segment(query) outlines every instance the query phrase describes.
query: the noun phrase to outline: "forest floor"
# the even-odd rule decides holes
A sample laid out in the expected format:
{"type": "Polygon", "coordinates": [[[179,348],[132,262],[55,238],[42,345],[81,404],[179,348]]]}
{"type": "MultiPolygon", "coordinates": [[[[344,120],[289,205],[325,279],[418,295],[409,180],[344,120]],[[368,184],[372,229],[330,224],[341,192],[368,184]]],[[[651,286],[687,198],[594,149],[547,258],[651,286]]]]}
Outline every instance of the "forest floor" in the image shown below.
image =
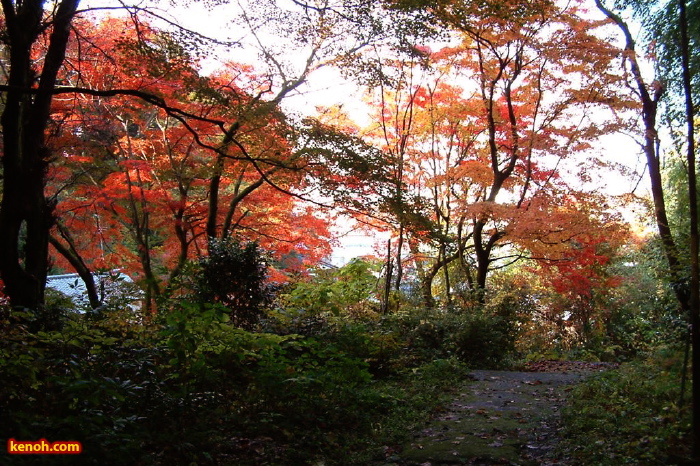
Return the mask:
{"type": "Polygon", "coordinates": [[[386,460],[378,464],[409,466],[415,465],[426,466],[472,464],[470,465],[568,465],[567,458],[556,450],[561,428],[560,412],[573,385],[598,372],[610,369],[612,365],[601,363],[569,362],[544,362],[527,365],[523,371],[506,371],[478,370],[472,372],[473,381],[467,384],[450,404],[426,423],[423,429],[414,433],[410,443],[401,447],[385,447],[386,460]]]}

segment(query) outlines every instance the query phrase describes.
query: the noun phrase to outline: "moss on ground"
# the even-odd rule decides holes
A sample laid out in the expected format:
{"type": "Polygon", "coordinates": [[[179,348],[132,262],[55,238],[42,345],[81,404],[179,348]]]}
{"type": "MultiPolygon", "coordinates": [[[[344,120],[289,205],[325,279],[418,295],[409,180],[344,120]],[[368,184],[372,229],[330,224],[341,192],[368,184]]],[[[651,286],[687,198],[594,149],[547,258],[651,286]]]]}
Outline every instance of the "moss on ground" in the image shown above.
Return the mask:
{"type": "Polygon", "coordinates": [[[467,384],[461,394],[441,413],[420,431],[415,433],[412,441],[399,453],[387,459],[386,464],[415,465],[475,464],[496,465],[535,465],[552,456],[556,445],[559,419],[559,411],[564,402],[569,385],[579,381],[586,375],[581,373],[538,373],[495,371],[476,371],[475,376],[476,380],[467,384]]]}

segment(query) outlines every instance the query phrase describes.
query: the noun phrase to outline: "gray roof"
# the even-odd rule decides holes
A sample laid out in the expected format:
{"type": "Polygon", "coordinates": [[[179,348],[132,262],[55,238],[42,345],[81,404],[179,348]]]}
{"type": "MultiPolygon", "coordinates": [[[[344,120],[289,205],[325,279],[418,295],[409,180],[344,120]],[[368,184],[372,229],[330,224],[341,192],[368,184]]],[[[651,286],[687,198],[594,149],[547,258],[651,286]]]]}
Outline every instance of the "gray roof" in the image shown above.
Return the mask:
{"type": "MultiPolygon", "coordinates": [[[[115,270],[108,272],[94,273],[92,274],[96,284],[99,297],[101,302],[109,301],[112,298],[124,298],[136,300],[140,298],[139,296],[134,296],[134,286],[124,285],[127,284],[133,284],[133,280],[127,275],[115,270]]],[[[87,290],[83,281],[77,273],[72,274],[52,275],[47,277],[46,287],[60,292],[73,300],[76,305],[87,305],[89,302],[87,294],[87,290]]]]}

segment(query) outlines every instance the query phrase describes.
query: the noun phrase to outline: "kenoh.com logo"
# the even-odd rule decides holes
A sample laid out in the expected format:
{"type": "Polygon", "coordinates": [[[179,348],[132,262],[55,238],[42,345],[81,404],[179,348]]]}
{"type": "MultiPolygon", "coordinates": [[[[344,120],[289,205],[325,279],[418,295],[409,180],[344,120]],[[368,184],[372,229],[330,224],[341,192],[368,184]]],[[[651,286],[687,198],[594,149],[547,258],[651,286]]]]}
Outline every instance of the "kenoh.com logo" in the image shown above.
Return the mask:
{"type": "Polygon", "coordinates": [[[12,438],[7,441],[7,451],[11,454],[80,454],[82,451],[82,444],[77,441],[62,441],[50,442],[45,439],[41,439],[37,441],[18,441],[12,438]]]}

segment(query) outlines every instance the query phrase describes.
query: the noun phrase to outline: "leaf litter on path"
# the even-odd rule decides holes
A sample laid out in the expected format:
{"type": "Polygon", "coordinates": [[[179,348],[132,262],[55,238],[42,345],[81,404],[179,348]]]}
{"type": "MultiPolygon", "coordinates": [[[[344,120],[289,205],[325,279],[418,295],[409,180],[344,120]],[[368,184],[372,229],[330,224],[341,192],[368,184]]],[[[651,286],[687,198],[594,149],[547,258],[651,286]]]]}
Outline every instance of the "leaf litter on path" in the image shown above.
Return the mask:
{"type": "Polygon", "coordinates": [[[390,457],[382,464],[395,464],[403,466],[428,466],[470,464],[475,465],[567,465],[566,458],[556,458],[556,449],[560,427],[559,411],[565,402],[568,387],[581,381],[593,373],[609,369],[610,366],[597,363],[567,363],[555,362],[550,364],[540,363],[528,366],[525,371],[500,371],[480,370],[471,372],[473,379],[443,412],[428,422],[422,430],[414,433],[412,441],[390,457]]]}

